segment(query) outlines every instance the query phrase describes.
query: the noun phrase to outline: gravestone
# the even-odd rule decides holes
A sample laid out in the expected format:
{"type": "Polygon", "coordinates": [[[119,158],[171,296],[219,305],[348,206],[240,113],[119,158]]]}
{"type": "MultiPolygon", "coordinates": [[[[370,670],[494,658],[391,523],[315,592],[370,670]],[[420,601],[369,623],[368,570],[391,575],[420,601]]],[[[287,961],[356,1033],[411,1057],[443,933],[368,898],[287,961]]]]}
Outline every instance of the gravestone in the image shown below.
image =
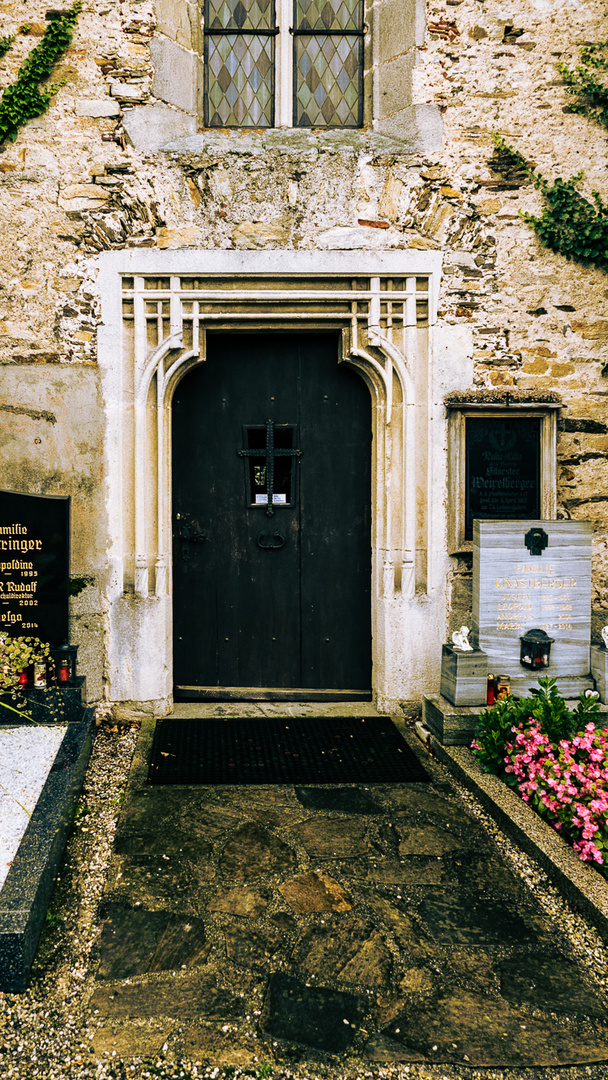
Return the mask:
{"type": "Polygon", "coordinates": [[[567,698],[577,697],[581,691],[593,687],[590,671],[591,595],[591,550],[592,526],[591,522],[526,520],[516,521],[475,520],[473,532],[473,633],[479,647],[488,656],[488,668],[493,673],[510,675],[512,692],[520,695],[537,686],[539,676],[556,677],[559,691],[567,698]],[[548,666],[536,672],[521,665],[520,637],[533,629],[542,630],[553,640],[548,666]]]}
{"type": "Polygon", "coordinates": [[[12,636],[36,637],[47,643],[59,645],[68,639],[69,595],[69,497],[30,495],[0,490],[0,632],[12,636]]]}
{"type": "Polygon", "coordinates": [[[465,539],[471,540],[473,536],[473,522],[477,519],[537,519],[540,515],[540,485],[541,421],[539,417],[507,418],[482,416],[466,418],[465,523],[465,539]]]}

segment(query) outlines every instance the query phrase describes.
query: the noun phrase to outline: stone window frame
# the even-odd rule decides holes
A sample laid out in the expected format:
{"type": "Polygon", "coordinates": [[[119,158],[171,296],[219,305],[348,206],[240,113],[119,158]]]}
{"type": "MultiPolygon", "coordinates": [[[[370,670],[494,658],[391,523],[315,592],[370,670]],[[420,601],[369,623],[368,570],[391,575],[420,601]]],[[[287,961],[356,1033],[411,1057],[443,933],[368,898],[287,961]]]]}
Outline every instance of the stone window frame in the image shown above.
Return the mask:
{"type": "MultiPolygon", "coordinates": [[[[286,85],[280,90],[274,128],[260,129],[223,129],[202,127],[204,74],[203,65],[203,34],[197,5],[191,0],[155,0],[157,26],[150,45],[154,67],[152,91],[156,99],[182,111],[182,118],[176,113],[176,129],[189,125],[193,135],[196,127],[217,136],[221,134],[233,143],[243,131],[281,132],[299,137],[305,132],[313,130],[331,143],[343,131],[352,138],[358,131],[369,130],[408,145],[408,152],[434,152],[441,149],[442,119],[436,104],[413,104],[411,86],[418,51],[425,42],[426,10],[424,0],[365,0],[364,23],[368,28],[364,41],[363,128],[292,128],[291,105],[286,85]]],[[[293,38],[287,34],[284,48],[290,52],[293,38]]]]}
{"type": "Polygon", "coordinates": [[[444,402],[448,415],[448,554],[453,555],[473,553],[473,541],[465,539],[466,520],[465,515],[466,496],[465,489],[466,465],[466,419],[483,415],[493,415],[496,419],[531,418],[540,419],[540,517],[544,520],[555,520],[557,512],[557,413],[563,406],[559,395],[547,395],[545,400],[529,398],[519,392],[497,394],[481,390],[478,397],[473,391],[469,397],[462,394],[450,395],[444,402]],[[500,399],[492,401],[487,399],[491,395],[500,399]]]}

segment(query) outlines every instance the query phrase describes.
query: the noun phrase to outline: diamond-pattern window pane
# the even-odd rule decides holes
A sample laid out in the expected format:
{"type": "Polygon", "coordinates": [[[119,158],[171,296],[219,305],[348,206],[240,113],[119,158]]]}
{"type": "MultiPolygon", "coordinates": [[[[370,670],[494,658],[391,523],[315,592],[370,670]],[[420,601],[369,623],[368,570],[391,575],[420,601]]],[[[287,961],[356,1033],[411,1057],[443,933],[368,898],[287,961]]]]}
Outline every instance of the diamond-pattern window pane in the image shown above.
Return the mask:
{"type": "Polygon", "coordinates": [[[362,26],[362,0],[295,0],[294,24],[297,29],[317,31],[330,30],[360,30],[362,26]]]}
{"type": "Polygon", "coordinates": [[[273,125],[274,37],[227,34],[208,37],[207,78],[207,91],[208,127],[268,127],[273,125]]]}
{"type": "Polygon", "coordinates": [[[222,29],[237,30],[248,30],[271,29],[275,26],[274,9],[274,0],[207,0],[205,15],[205,32],[222,29]]]}
{"type": "Polygon", "coordinates": [[[305,127],[360,127],[361,81],[362,66],[361,59],[361,39],[354,37],[297,35],[294,39],[295,47],[295,125],[305,127]]]}

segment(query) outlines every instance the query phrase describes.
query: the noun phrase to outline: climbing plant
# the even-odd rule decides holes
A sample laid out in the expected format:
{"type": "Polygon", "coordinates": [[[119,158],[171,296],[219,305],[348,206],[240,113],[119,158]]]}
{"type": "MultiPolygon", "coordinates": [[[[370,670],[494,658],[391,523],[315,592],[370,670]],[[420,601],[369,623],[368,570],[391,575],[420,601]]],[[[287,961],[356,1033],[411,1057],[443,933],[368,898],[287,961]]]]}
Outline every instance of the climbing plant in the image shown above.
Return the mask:
{"type": "Polygon", "coordinates": [[[0,38],[0,58],[6,54],[15,40],[15,35],[11,35],[0,38]]]}
{"type": "MultiPolygon", "coordinates": [[[[608,204],[604,203],[598,192],[592,192],[592,199],[587,199],[577,191],[577,185],[583,176],[582,171],[567,180],[557,179],[551,184],[529,161],[496,134],[494,140],[496,145],[491,164],[495,170],[518,182],[528,179],[543,193],[544,205],[540,216],[522,212],[522,218],[536,233],[542,245],[584,265],[594,265],[599,268],[608,269],[608,204]]],[[[573,99],[568,111],[586,116],[608,128],[608,87],[602,82],[602,73],[608,72],[608,41],[587,44],[582,47],[578,63],[572,67],[562,63],[558,67],[573,99]]]]}
{"type": "Polygon", "coordinates": [[[560,178],[551,183],[529,162],[518,151],[511,147],[498,135],[494,135],[496,150],[491,163],[495,170],[512,176],[516,174],[522,179],[526,177],[541,191],[544,199],[544,205],[540,216],[522,212],[521,217],[536,233],[542,245],[584,265],[594,265],[603,269],[608,269],[608,204],[604,203],[598,192],[593,192],[591,200],[587,199],[575,189],[582,176],[582,171],[565,181],[560,178]]]}
{"type": "Polygon", "coordinates": [[[564,64],[559,65],[560,72],[568,86],[569,93],[576,99],[569,105],[569,111],[587,116],[608,128],[608,87],[604,86],[601,80],[601,73],[608,70],[608,41],[587,44],[582,47],[578,64],[571,68],[564,64]]]}
{"type": "MultiPolygon", "coordinates": [[[[54,66],[71,41],[74,26],[81,8],[81,0],[78,0],[68,12],[52,19],[41,41],[29,54],[20,69],[16,81],[5,89],[0,102],[0,144],[8,138],[12,141],[16,139],[19,128],[29,120],[44,113],[48,108],[51,99],[57,88],[52,85],[45,89],[40,89],[40,84],[48,79],[54,66]]],[[[1,40],[0,49],[9,41],[4,53],[9,48],[11,43],[7,37],[1,40]]]]}

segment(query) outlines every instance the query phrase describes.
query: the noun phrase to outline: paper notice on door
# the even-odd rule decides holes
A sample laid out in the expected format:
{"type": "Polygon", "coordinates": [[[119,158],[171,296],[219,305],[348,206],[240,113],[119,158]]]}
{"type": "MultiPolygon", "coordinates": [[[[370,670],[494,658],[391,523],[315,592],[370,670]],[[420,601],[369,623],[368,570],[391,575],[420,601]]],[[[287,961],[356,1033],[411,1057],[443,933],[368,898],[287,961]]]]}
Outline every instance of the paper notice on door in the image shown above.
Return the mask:
{"type": "MultiPolygon", "coordinates": [[[[287,498],[285,493],[275,493],[273,496],[273,504],[286,505],[287,503],[287,498]]],[[[267,505],[268,497],[266,494],[256,494],[255,499],[257,505],[267,505]]]]}

